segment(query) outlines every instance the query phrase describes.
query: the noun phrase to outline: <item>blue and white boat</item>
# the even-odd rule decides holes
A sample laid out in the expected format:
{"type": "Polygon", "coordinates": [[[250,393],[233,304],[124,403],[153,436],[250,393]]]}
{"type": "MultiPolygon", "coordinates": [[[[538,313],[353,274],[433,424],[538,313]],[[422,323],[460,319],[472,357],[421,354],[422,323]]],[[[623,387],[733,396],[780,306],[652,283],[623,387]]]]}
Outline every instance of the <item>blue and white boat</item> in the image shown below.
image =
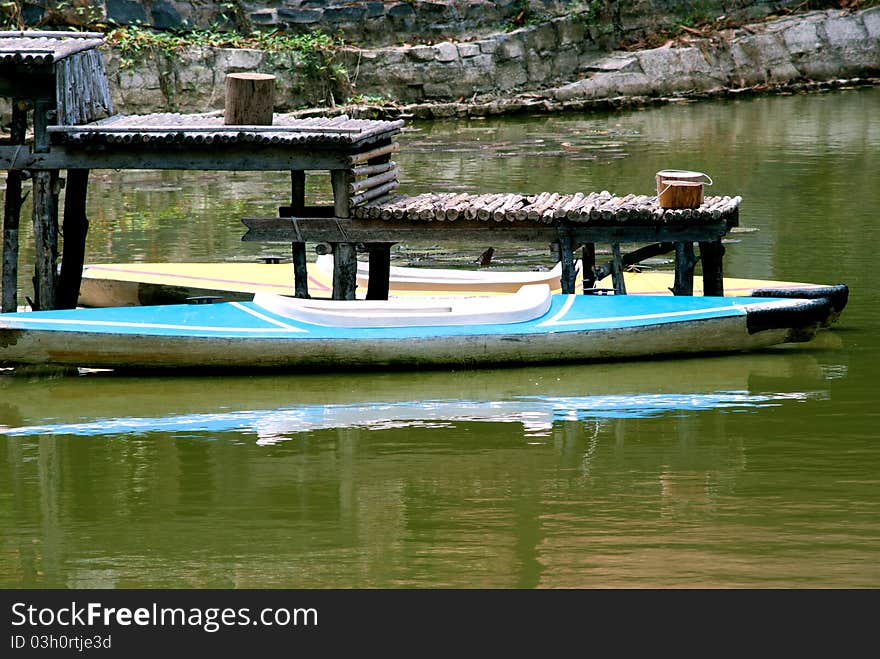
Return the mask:
{"type": "Polygon", "coordinates": [[[517,293],[490,298],[481,297],[427,298],[381,301],[337,301],[300,299],[258,293],[251,302],[102,308],[13,313],[0,316],[0,365],[9,366],[30,364],[123,369],[269,369],[283,371],[368,368],[487,367],[534,363],[577,362],[755,350],[786,342],[810,340],[829,311],[827,297],[813,300],[745,297],[598,296],[552,294],[547,284],[525,285],[517,293]]]}

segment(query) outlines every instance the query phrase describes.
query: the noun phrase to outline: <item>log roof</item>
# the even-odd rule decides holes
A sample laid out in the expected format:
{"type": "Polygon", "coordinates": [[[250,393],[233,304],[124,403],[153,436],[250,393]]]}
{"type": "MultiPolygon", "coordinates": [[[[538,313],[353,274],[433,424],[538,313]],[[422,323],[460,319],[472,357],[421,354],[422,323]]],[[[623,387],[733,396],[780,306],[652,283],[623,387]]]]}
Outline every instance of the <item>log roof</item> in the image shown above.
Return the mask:
{"type": "Polygon", "coordinates": [[[607,191],[598,192],[569,194],[545,193],[527,195],[506,193],[477,195],[457,193],[428,193],[412,196],[398,196],[364,204],[353,209],[352,214],[357,219],[401,220],[419,222],[444,222],[453,223],[457,221],[516,222],[526,221],[552,224],[563,221],[596,225],[653,225],[664,223],[706,224],[725,220],[735,224],[741,196],[706,196],[698,209],[670,209],[660,207],[656,196],[630,194],[620,197],[607,191]]]}
{"type": "Polygon", "coordinates": [[[157,143],[162,144],[225,144],[240,143],[326,147],[350,147],[398,134],[403,124],[402,120],[393,121],[352,119],[344,115],[330,117],[298,118],[291,114],[274,114],[272,125],[258,126],[226,126],[221,111],[200,114],[159,113],[146,115],[117,115],[94,123],[77,126],[54,126],[49,129],[56,141],[77,144],[157,143]]]}
{"type": "Polygon", "coordinates": [[[19,64],[40,66],[54,63],[80,52],[96,48],[104,43],[103,35],[96,33],[29,31],[0,31],[0,64],[19,64]]]}

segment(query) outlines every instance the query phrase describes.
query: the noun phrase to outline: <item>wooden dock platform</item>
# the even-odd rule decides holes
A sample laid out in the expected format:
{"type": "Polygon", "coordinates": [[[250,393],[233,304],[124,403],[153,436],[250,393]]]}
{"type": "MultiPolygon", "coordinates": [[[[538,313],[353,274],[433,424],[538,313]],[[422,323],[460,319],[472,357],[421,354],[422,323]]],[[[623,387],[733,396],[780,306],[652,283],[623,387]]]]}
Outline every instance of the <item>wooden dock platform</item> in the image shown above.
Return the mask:
{"type": "MultiPolygon", "coordinates": [[[[576,250],[582,249],[584,292],[590,293],[595,282],[611,274],[616,294],[626,294],[622,269],[650,257],[675,251],[676,276],[673,292],[684,296],[693,294],[693,272],[698,261],[702,260],[705,295],[723,295],[722,238],[738,225],[741,197],[708,196],[697,209],[668,209],[659,207],[656,197],[632,194],[619,197],[605,191],[597,193],[492,194],[430,193],[413,196],[395,196],[353,207],[350,218],[285,216],[274,218],[245,218],[245,241],[304,243],[325,243],[334,256],[334,299],[355,299],[356,251],[367,252],[370,266],[370,288],[367,299],[380,299],[387,296],[391,246],[398,242],[454,240],[489,246],[509,242],[549,244],[562,262],[562,292],[574,293],[576,250]],[[611,244],[613,257],[609,264],[596,264],[595,243],[611,244]],[[627,254],[621,252],[620,245],[637,243],[645,245],[627,254]],[[694,244],[699,244],[699,258],[694,251],[694,244]]],[[[295,269],[297,295],[307,295],[306,272],[295,269]]]]}

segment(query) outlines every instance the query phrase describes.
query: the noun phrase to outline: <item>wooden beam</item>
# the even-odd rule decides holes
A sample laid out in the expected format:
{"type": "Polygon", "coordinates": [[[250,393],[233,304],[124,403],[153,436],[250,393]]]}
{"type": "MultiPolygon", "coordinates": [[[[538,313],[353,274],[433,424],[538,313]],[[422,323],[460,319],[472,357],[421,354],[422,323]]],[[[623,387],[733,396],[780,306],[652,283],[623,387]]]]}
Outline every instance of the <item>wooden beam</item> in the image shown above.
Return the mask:
{"type": "Polygon", "coordinates": [[[57,169],[147,169],[170,170],[249,171],[330,170],[348,166],[346,152],[342,150],[319,150],[275,144],[271,145],[239,144],[234,143],[188,144],[170,143],[126,144],[117,143],[94,145],[53,145],[48,153],[36,153],[28,148],[0,146],[0,169],[52,170],[57,169]]]}
{"type": "Polygon", "coordinates": [[[86,214],[86,204],[89,170],[68,170],[65,189],[63,222],[62,226],[63,244],[61,270],[58,280],[56,303],[57,309],[71,309],[77,306],[85,257],[86,240],[89,224],[86,214]]]}
{"type": "MultiPolygon", "coordinates": [[[[470,220],[442,221],[367,220],[336,218],[307,217],[303,218],[246,218],[241,221],[249,228],[241,240],[260,242],[406,242],[416,240],[453,240],[486,244],[528,242],[555,243],[559,237],[558,226],[537,221],[503,222],[470,220]]],[[[595,243],[651,243],[718,240],[728,232],[724,220],[714,224],[686,225],[659,225],[655,227],[632,226],[625,224],[617,226],[588,226],[572,224],[567,227],[574,244],[595,243]]]]}

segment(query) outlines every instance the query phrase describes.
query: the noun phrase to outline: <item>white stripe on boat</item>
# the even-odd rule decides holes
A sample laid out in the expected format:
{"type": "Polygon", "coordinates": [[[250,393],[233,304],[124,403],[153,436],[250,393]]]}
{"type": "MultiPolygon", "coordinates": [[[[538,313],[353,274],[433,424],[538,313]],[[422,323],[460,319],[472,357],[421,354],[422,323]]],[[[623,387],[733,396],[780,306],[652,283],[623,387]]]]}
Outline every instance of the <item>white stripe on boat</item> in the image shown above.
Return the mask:
{"type": "Polygon", "coordinates": [[[571,325],[620,322],[646,320],[666,318],[694,316],[722,312],[737,311],[746,314],[746,307],[739,305],[723,306],[681,311],[623,316],[558,320],[568,309],[567,307],[551,319],[540,324],[540,326],[557,325],[571,325]]]}
{"type": "Polygon", "coordinates": [[[290,331],[303,332],[307,332],[308,330],[288,324],[270,317],[255,310],[247,307],[238,302],[230,302],[231,305],[259,319],[290,331]]]}
{"type": "Polygon", "coordinates": [[[566,315],[574,303],[575,301],[575,294],[569,294],[566,301],[560,311],[550,319],[539,324],[539,326],[544,326],[559,323],[559,319],[566,315]]]}

